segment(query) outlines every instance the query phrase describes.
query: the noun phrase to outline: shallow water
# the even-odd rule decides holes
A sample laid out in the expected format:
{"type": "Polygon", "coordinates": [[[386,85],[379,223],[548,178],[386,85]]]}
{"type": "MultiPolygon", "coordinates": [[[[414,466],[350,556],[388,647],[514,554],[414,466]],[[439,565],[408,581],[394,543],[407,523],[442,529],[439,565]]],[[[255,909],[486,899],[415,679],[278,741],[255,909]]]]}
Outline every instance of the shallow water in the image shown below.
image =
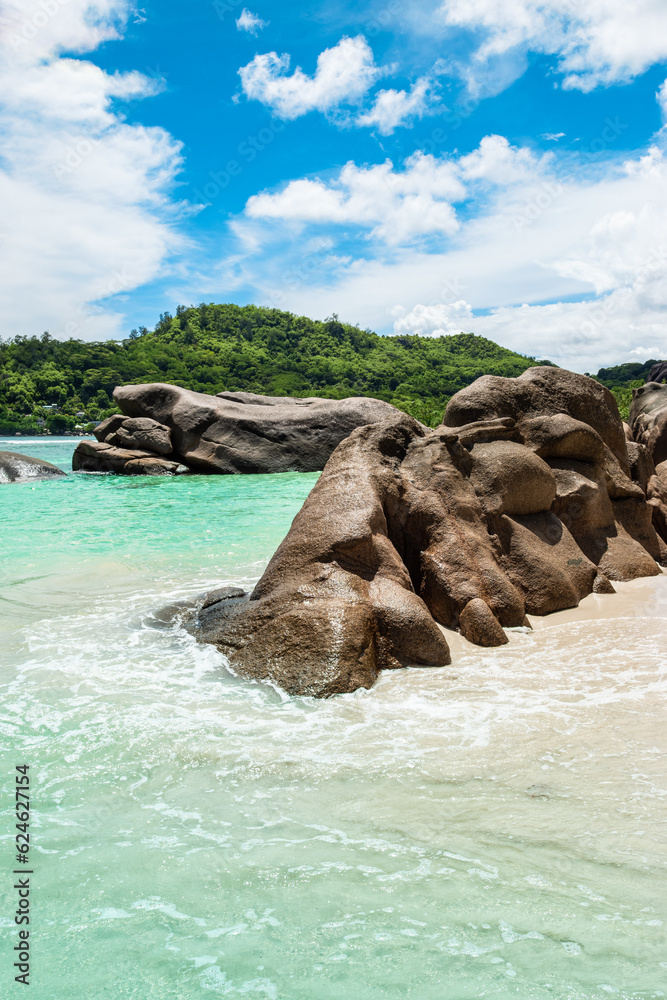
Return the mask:
{"type": "MultiPolygon", "coordinates": [[[[222,583],[249,584],[257,578],[318,476],[289,474],[280,476],[136,478],[85,475],[0,488],[4,564],[0,592],[2,786],[11,793],[15,763],[32,765],[35,908],[31,996],[38,998],[205,998],[213,995],[296,1000],[526,998],[568,1000],[667,996],[665,840],[665,737],[667,577],[626,585],[612,598],[589,598],[575,614],[541,620],[533,632],[515,631],[509,647],[481,651],[457,639],[451,667],[387,672],[373,690],[324,701],[292,698],[229,674],[219,653],[175,629],[156,628],[152,613],[162,605],[222,583]]],[[[68,467],[75,440],[0,439],[0,449],[20,450],[68,467]]],[[[9,874],[0,882],[0,925],[9,932],[15,904],[9,874]]],[[[9,873],[13,832],[5,822],[0,830],[9,873]]],[[[11,981],[5,932],[2,978],[11,981]]]]}

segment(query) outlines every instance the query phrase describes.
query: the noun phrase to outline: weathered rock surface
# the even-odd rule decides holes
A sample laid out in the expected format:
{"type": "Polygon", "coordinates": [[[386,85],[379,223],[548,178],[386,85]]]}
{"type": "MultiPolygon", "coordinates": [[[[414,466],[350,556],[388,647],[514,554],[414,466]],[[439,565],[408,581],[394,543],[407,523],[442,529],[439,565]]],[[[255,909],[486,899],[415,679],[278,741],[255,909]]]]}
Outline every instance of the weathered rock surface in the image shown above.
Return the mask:
{"type": "MultiPolygon", "coordinates": [[[[268,397],[244,392],[226,392],[211,396],[169,385],[156,383],[118,387],[113,395],[123,414],[110,417],[97,428],[95,433],[101,443],[125,450],[138,449],[137,458],[143,458],[142,452],[151,452],[197,472],[222,474],[300,471],[320,471],[337,445],[357,427],[393,418],[399,413],[390,403],[363,397],[334,400],[315,398],[268,397]]],[[[123,471],[119,456],[114,456],[114,470],[108,470],[109,456],[99,451],[101,465],[95,468],[95,455],[88,451],[85,458],[77,458],[78,467],[91,471],[123,471]]]]}
{"type": "MultiPolygon", "coordinates": [[[[554,368],[540,368],[515,379],[483,378],[451,399],[442,426],[431,432],[406,415],[356,429],[335,449],[321,476],[250,597],[218,600],[200,612],[194,631],[202,641],[214,643],[241,675],[272,681],[291,693],[324,696],[372,686],[380,670],[411,664],[435,666],[449,663],[449,650],[442,627],[456,629],[478,645],[497,645],[507,640],[503,628],[526,624],[526,613],[540,615],[577,605],[586,594],[614,591],[610,581],[657,574],[661,547],[652,523],[652,510],[639,483],[632,481],[623,429],[613,397],[590,379],[554,368]]],[[[649,482],[656,491],[667,487],[659,468],[649,482]]]]}
{"type": "Polygon", "coordinates": [[[656,470],[654,462],[652,457],[646,446],[633,441],[627,441],[627,446],[631,477],[634,482],[638,483],[644,494],[646,494],[649,482],[656,470]]]}
{"type": "Polygon", "coordinates": [[[667,462],[659,464],[655,469],[655,473],[651,478],[647,486],[647,504],[651,511],[653,525],[658,535],[661,546],[661,562],[667,564],[667,462]]]}
{"type": "Polygon", "coordinates": [[[62,470],[50,463],[24,454],[6,451],[0,451],[0,484],[4,484],[29,480],[47,478],[67,475],[62,470]]]}
{"type": "Polygon", "coordinates": [[[513,417],[516,421],[530,417],[565,414],[595,430],[615,455],[624,472],[628,473],[624,434],[616,402],[610,390],[595,381],[560,368],[538,366],[527,370],[517,378],[506,378],[498,376],[483,376],[453,397],[447,406],[443,422],[448,426],[458,426],[474,421],[496,417],[513,417]]]}
{"type": "Polygon", "coordinates": [[[477,645],[491,647],[505,644],[509,641],[505,632],[486,602],[479,598],[473,598],[464,608],[460,615],[460,633],[471,642],[477,645]]]}
{"type": "MultiPolygon", "coordinates": [[[[168,455],[172,453],[172,447],[170,429],[154,420],[146,417],[140,418],[121,418],[120,422],[109,428],[102,429],[107,422],[103,422],[95,431],[95,435],[99,441],[123,448],[130,449],[144,449],[159,455],[168,455]]],[[[110,417],[109,421],[114,421],[114,417],[110,417]]]]}
{"type": "Polygon", "coordinates": [[[654,382],[661,383],[667,380],[667,361],[661,361],[652,366],[645,381],[648,382],[654,382]]]}
{"type": "Polygon", "coordinates": [[[667,385],[648,381],[644,386],[633,390],[633,398],[630,410],[629,421],[634,440],[646,447],[656,466],[667,459],[667,385]]]}
{"type": "Polygon", "coordinates": [[[73,455],[72,466],[74,471],[114,473],[124,475],[169,475],[187,473],[188,469],[179,461],[165,459],[148,450],[132,450],[116,447],[106,441],[102,442],[84,441],[79,443],[73,455]]]}

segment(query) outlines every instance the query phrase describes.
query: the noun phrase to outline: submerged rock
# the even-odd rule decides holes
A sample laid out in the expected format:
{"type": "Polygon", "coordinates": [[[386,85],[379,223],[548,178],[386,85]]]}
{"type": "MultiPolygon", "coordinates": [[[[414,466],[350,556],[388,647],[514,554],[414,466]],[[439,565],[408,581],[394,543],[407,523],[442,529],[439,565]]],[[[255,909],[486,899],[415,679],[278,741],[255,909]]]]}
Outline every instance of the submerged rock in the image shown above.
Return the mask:
{"type": "Polygon", "coordinates": [[[188,627],[194,625],[197,613],[201,613],[214,606],[226,601],[232,601],[247,597],[247,592],[240,588],[231,586],[223,586],[212,591],[200,594],[189,600],[181,600],[162,607],[152,613],[145,622],[152,627],[163,628],[169,628],[177,624],[188,627]]]}
{"type": "Polygon", "coordinates": [[[19,482],[35,479],[40,479],[67,475],[62,470],[49,462],[19,453],[0,451],[0,484],[19,482]]]}
{"type": "Polygon", "coordinates": [[[530,370],[518,379],[483,378],[452,398],[445,414],[445,424],[431,432],[405,414],[355,430],[334,451],[318,481],[250,597],[216,602],[200,613],[194,634],[218,647],[241,675],[271,681],[291,693],[322,697],[373,685],[380,670],[409,665],[438,666],[451,662],[443,628],[456,629],[478,645],[499,645],[507,640],[503,628],[525,625],[526,613],[540,615],[576,606],[587,593],[613,591],[610,582],[659,573],[660,548],[644,492],[631,478],[623,428],[612,395],[587,377],[547,367],[530,370]]]}
{"type": "Polygon", "coordinates": [[[242,392],[225,392],[212,396],[169,385],[157,383],[119,387],[114,392],[114,399],[124,413],[107,418],[95,431],[98,441],[107,448],[79,446],[75,454],[75,468],[87,471],[111,471],[136,474],[155,474],[176,471],[166,465],[146,464],[146,453],[197,472],[224,474],[247,473],[308,472],[321,470],[337,445],[357,427],[392,418],[400,412],[388,402],[362,397],[337,400],[310,398],[271,397],[242,392]],[[126,465],[133,461],[124,454],[135,449],[134,458],[142,461],[137,465],[126,465]]]}

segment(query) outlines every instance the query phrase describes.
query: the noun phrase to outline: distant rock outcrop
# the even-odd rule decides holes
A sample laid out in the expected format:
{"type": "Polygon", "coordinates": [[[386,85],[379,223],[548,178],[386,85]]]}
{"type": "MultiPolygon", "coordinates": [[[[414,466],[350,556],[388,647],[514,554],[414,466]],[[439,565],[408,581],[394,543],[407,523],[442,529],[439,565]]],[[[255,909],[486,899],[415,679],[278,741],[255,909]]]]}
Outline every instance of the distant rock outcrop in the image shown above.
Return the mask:
{"type": "Polygon", "coordinates": [[[0,451],[0,484],[19,482],[34,479],[40,479],[67,475],[62,470],[50,463],[24,454],[5,451],[0,451]]]}
{"type": "Polygon", "coordinates": [[[75,452],[73,468],[87,471],[110,471],[126,474],[165,474],[182,471],[224,474],[245,473],[309,472],[321,470],[337,445],[357,427],[396,417],[400,411],[384,401],[361,397],[336,400],[316,398],[269,397],[242,392],[226,392],[211,396],[160,383],[119,387],[114,392],[114,398],[123,413],[109,418],[94,431],[99,443],[85,442],[75,452]]]}
{"type": "Polygon", "coordinates": [[[646,447],[656,466],[667,459],[667,385],[648,381],[644,386],[633,390],[633,397],[629,417],[629,422],[634,440],[646,447]]]}
{"type": "Polygon", "coordinates": [[[667,361],[661,361],[652,366],[644,382],[650,382],[663,383],[667,378],[667,361]]]}
{"type": "MultiPolygon", "coordinates": [[[[594,380],[556,368],[538,367],[517,378],[483,377],[451,398],[442,425],[432,432],[404,414],[355,430],[334,451],[318,481],[250,597],[219,600],[200,611],[193,631],[201,640],[215,644],[242,675],[273,682],[293,694],[326,696],[373,685],[379,671],[409,664],[444,665],[451,659],[443,627],[457,630],[478,645],[497,645],[507,640],[503,628],[527,625],[526,614],[540,615],[576,606],[587,593],[614,592],[611,582],[661,573],[657,561],[665,552],[652,525],[652,510],[642,486],[631,478],[624,432],[613,395],[594,380]]],[[[643,479],[651,467],[635,455],[634,467],[643,479]]],[[[652,477],[667,494],[667,479],[652,477]]]]}

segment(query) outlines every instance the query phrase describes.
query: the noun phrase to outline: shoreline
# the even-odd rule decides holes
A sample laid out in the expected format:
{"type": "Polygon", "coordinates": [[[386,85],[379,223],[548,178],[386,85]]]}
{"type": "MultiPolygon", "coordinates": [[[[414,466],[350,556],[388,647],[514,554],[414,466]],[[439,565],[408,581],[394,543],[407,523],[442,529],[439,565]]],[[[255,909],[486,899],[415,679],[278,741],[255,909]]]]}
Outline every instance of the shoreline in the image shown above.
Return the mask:
{"type": "MultiPolygon", "coordinates": [[[[543,631],[565,625],[589,621],[595,623],[600,621],[627,618],[667,618],[667,572],[663,571],[660,576],[646,577],[626,582],[613,582],[616,594],[590,594],[581,600],[577,607],[556,611],[544,616],[526,615],[534,632],[543,631]]],[[[479,655],[492,652],[498,647],[480,647],[468,641],[458,632],[440,627],[450,647],[453,665],[456,656],[473,652],[479,655]]],[[[526,633],[526,628],[505,629],[510,646],[520,644],[520,637],[526,633]]]]}

